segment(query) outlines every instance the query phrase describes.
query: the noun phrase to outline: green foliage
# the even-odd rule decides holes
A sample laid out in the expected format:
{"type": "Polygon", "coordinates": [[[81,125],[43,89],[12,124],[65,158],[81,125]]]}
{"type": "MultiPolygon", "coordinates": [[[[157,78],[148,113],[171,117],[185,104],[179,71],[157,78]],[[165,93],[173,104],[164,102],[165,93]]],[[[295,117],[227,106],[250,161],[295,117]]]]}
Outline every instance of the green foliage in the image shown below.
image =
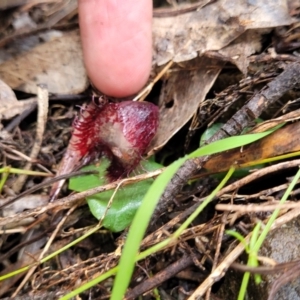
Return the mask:
{"type": "MultiPolygon", "coordinates": [[[[117,191],[112,204],[103,221],[103,226],[108,229],[114,232],[118,232],[123,230],[131,223],[135,213],[147,191],[153,182],[153,179],[148,179],[146,180],[122,187],[117,191]]],[[[93,166],[93,165],[85,167],[81,170],[93,170],[98,171],[98,175],[85,175],[72,178],[69,183],[69,189],[80,192],[103,185],[108,183],[104,175],[109,163],[108,159],[102,158],[98,166],[93,166]]],[[[108,202],[114,192],[110,190],[87,197],[87,202],[92,213],[99,221],[103,216],[106,210],[108,202]]],[[[145,173],[145,170],[149,171],[153,171],[162,167],[161,165],[149,160],[141,162],[141,167],[137,168],[134,173],[139,174],[145,173]]]]}
{"type": "MultiPolygon", "coordinates": [[[[150,219],[158,201],[168,183],[181,165],[188,159],[194,158],[206,155],[214,154],[251,143],[268,135],[282,126],[282,125],[266,132],[235,137],[228,138],[205,146],[195,151],[189,155],[174,162],[156,179],[146,193],[140,206],[136,213],[129,231],[128,237],[124,246],[122,255],[118,266],[94,278],[60,299],[65,300],[70,299],[75,296],[96,284],[101,282],[117,273],[113,289],[112,298],[117,300],[122,299],[129,284],[132,273],[136,262],[152,254],[165,248],[173,240],[177,238],[182,232],[202,210],[215,196],[218,191],[222,188],[234,170],[234,168],[230,169],[227,175],[213,192],[207,198],[181,226],[172,236],[138,254],[141,241],[144,235],[150,219]]],[[[79,238],[44,258],[39,263],[45,262],[79,242],[88,236],[99,230],[99,224],[79,238]]],[[[16,275],[27,270],[36,263],[32,264],[10,273],[0,276],[0,281],[16,275]]],[[[72,187],[76,190],[81,190],[81,184],[78,182],[72,187]]],[[[257,240],[259,244],[261,236],[257,240]]]]}
{"type": "Polygon", "coordinates": [[[0,194],[2,191],[3,187],[7,180],[9,175],[12,174],[21,174],[37,176],[43,176],[47,177],[52,175],[48,173],[33,171],[29,170],[25,170],[9,167],[11,166],[6,166],[2,168],[0,168],[0,174],[2,174],[2,176],[0,180],[0,194]]]}
{"type": "MultiPolygon", "coordinates": [[[[128,234],[119,265],[113,288],[111,299],[116,300],[122,299],[130,282],[130,279],[134,269],[135,263],[138,259],[137,255],[140,243],[144,235],[152,214],[160,197],[168,183],[179,168],[186,160],[206,155],[210,155],[248,144],[260,139],[270,134],[275,130],[281,127],[283,125],[280,125],[271,130],[265,132],[232,137],[224,139],[202,147],[189,155],[174,162],[158,177],[156,179],[146,194],[134,218],[128,234]]],[[[159,248],[156,244],[156,252],[167,245],[170,240],[159,243],[161,244],[159,248]]],[[[217,189],[207,198],[212,199],[217,190],[217,189]]],[[[228,176],[230,176],[235,169],[230,169],[228,176]]],[[[185,226],[189,225],[191,220],[188,225],[185,221],[185,226]]],[[[205,208],[200,204],[201,208],[205,208]]],[[[202,210],[196,211],[198,213],[202,210]]],[[[193,218],[188,219],[193,220],[193,218]]]]}
{"type": "MultiPolygon", "coordinates": [[[[201,136],[199,145],[200,147],[204,146],[209,139],[216,133],[217,133],[224,124],[225,123],[215,123],[204,131],[204,132],[201,136]]],[[[253,170],[253,167],[245,167],[236,170],[233,175],[233,177],[237,178],[241,178],[248,175],[251,170],[253,170]]],[[[226,173],[227,172],[222,172],[220,173],[212,176],[218,179],[222,179],[226,173]]],[[[264,165],[266,164],[260,164],[255,166],[255,169],[260,169],[266,166],[264,165]]],[[[264,121],[258,117],[255,121],[256,125],[264,121]]],[[[247,126],[243,131],[242,133],[245,134],[249,129],[247,126]]]]}
{"type": "MultiPolygon", "coordinates": [[[[229,230],[225,232],[231,235],[237,239],[243,244],[248,255],[248,259],[247,264],[250,268],[254,268],[259,265],[258,260],[258,255],[259,251],[278,215],[280,211],[280,205],[285,203],[298,181],[300,177],[300,171],[299,169],[289,186],[280,200],[278,208],[274,210],[271,216],[265,226],[261,226],[261,223],[257,223],[252,232],[251,237],[249,244],[245,241],[244,237],[239,234],[238,232],[229,230]]],[[[238,297],[238,300],[244,300],[246,296],[247,288],[250,278],[250,272],[245,272],[243,278],[238,297]]],[[[261,282],[261,278],[259,274],[254,274],[254,279],[256,284],[259,284],[261,282]]]]}
{"type": "Polygon", "coordinates": [[[214,124],[205,130],[201,136],[199,145],[200,147],[204,146],[209,139],[216,133],[218,132],[220,128],[225,124],[222,123],[216,123],[214,124]]]}

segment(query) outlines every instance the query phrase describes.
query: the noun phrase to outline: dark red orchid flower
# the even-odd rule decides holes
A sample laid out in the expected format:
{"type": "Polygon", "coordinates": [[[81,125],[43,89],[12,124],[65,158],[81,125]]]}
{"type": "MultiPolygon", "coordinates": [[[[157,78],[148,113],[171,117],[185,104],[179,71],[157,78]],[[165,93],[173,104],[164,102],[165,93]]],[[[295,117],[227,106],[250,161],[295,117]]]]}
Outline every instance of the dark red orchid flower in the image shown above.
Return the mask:
{"type": "MultiPolygon", "coordinates": [[[[138,165],[149,144],[155,135],[158,125],[158,108],[154,104],[147,102],[141,102],[125,101],[117,103],[110,103],[107,101],[101,101],[96,105],[94,101],[81,110],[81,116],[74,121],[74,130],[69,145],[59,168],[57,175],[62,175],[70,172],[104,155],[108,158],[111,162],[106,175],[109,181],[113,181],[126,176],[138,165]]],[[[50,195],[52,200],[56,198],[64,181],[60,181],[52,187],[50,195]]]]}

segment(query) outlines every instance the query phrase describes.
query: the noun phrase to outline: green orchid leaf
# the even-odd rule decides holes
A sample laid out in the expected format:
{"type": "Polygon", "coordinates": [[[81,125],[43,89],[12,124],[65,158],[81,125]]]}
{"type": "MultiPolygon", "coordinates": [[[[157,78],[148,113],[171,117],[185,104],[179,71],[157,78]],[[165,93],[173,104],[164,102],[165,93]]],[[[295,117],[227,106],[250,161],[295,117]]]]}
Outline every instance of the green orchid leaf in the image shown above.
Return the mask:
{"type": "Polygon", "coordinates": [[[209,139],[216,133],[217,133],[224,124],[225,123],[216,123],[214,124],[205,130],[201,136],[199,145],[200,147],[204,146],[209,139]]]}
{"type": "MultiPolygon", "coordinates": [[[[145,194],[153,182],[153,179],[148,179],[143,181],[122,187],[120,187],[115,196],[112,204],[103,221],[103,226],[108,229],[114,232],[118,232],[124,230],[131,222],[145,194]]],[[[70,189],[75,191],[80,192],[103,185],[108,183],[104,175],[106,170],[109,165],[109,161],[103,157],[98,165],[85,167],[81,170],[95,170],[99,172],[98,175],[93,174],[89,175],[80,176],[70,179],[69,186],[70,189]]],[[[110,190],[87,197],[87,202],[92,213],[98,220],[102,217],[106,210],[107,205],[114,191],[110,190]]],[[[134,174],[141,174],[147,171],[153,171],[162,167],[161,165],[150,160],[148,161],[143,161],[140,166],[134,172],[134,174]]]]}

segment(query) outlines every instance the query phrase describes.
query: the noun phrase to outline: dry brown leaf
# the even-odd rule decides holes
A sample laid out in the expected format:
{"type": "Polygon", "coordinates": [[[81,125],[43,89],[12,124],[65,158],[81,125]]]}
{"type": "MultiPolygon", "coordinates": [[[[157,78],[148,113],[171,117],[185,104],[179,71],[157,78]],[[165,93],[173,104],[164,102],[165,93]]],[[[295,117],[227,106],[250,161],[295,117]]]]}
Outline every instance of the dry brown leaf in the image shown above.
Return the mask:
{"type": "Polygon", "coordinates": [[[232,165],[240,165],[259,160],[277,156],[296,151],[300,151],[300,122],[295,122],[297,123],[292,123],[278,130],[266,137],[248,146],[245,146],[241,151],[241,148],[235,149],[225,152],[213,157],[207,162],[203,165],[205,169],[211,172],[220,172],[228,170],[232,165]]]}
{"type": "Polygon", "coordinates": [[[0,3],[0,8],[1,10],[5,10],[9,8],[26,4],[26,3],[32,1],[30,0],[1,0],[0,3]]]}
{"type": "Polygon", "coordinates": [[[152,154],[159,149],[189,120],[196,111],[215,81],[223,66],[223,63],[209,58],[202,57],[196,59],[191,62],[191,66],[193,66],[193,70],[181,70],[178,72],[171,73],[170,77],[163,88],[160,99],[160,121],[158,131],[149,148],[154,149],[148,154],[152,154]]]}
{"type": "Polygon", "coordinates": [[[262,34],[266,34],[269,30],[248,30],[239,37],[234,41],[224,48],[218,51],[219,55],[220,54],[226,59],[237,66],[243,74],[247,74],[247,69],[250,62],[248,58],[250,55],[261,50],[261,38],[262,34]]]}
{"type": "Polygon", "coordinates": [[[14,104],[18,101],[16,97],[14,92],[12,90],[6,83],[1,80],[0,81],[0,104],[2,109],[4,105],[10,106],[8,105],[12,106],[14,104]]]}
{"type": "Polygon", "coordinates": [[[15,58],[7,61],[0,65],[0,77],[10,86],[15,89],[30,93],[36,93],[36,85],[41,84],[46,84],[48,88],[49,92],[60,94],[75,94],[84,91],[88,85],[88,81],[83,62],[82,53],[78,29],[74,31],[65,33],[63,36],[35,47],[26,53],[22,53],[15,58]]]}
{"type": "MultiPolygon", "coordinates": [[[[33,194],[35,195],[27,195],[2,208],[2,216],[5,217],[13,215],[29,209],[33,209],[39,206],[43,206],[47,204],[49,200],[49,196],[45,195],[37,194],[33,194]]],[[[21,220],[22,224],[18,223],[19,224],[12,224],[14,223],[9,224],[7,228],[14,228],[23,224],[26,223],[26,218],[25,220],[21,220]]],[[[1,206],[14,197],[9,197],[5,199],[0,199],[0,204],[1,206]]]]}
{"type": "MultiPolygon", "coordinates": [[[[21,113],[31,107],[32,104],[36,102],[36,99],[31,99],[24,101],[19,101],[17,100],[15,95],[11,88],[4,82],[0,79],[0,122],[4,119],[9,119],[21,113]]],[[[0,130],[1,128],[1,123],[0,125],[0,130]]]]}
{"type": "Polygon", "coordinates": [[[253,128],[251,130],[249,133],[257,133],[266,131],[271,129],[281,124],[289,122],[293,122],[300,119],[300,109],[295,109],[297,110],[292,111],[274,119],[268,120],[258,124],[253,128]]]}
{"type": "MultiPolygon", "coordinates": [[[[286,0],[271,0],[259,2],[250,5],[242,1],[234,3],[226,0],[219,0],[198,10],[176,16],[160,18],[154,18],[153,24],[154,54],[153,60],[155,64],[162,65],[171,60],[178,62],[190,60],[207,51],[221,50],[220,54],[226,59],[234,63],[245,73],[248,65],[247,57],[258,49],[259,45],[260,31],[254,31],[258,29],[286,25],[292,23],[288,12],[286,0]],[[247,29],[254,29],[251,33],[242,35],[247,29]],[[253,35],[257,36],[253,40],[253,35]],[[238,40],[233,42],[240,36],[238,40]]],[[[79,35],[78,31],[65,33],[56,39],[37,46],[27,52],[5,62],[0,65],[0,75],[12,88],[35,93],[37,84],[47,84],[50,93],[69,94],[81,92],[89,85],[84,67],[79,35]]]]}
{"type": "Polygon", "coordinates": [[[154,60],[157,65],[162,65],[171,60],[178,62],[189,60],[208,51],[221,49],[228,45],[248,29],[256,29],[276,27],[290,24],[292,21],[289,15],[286,0],[276,0],[256,1],[252,3],[245,1],[236,1],[218,0],[211,4],[204,7],[200,10],[171,17],[159,18],[154,18],[153,25],[154,47],[154,60]]]}

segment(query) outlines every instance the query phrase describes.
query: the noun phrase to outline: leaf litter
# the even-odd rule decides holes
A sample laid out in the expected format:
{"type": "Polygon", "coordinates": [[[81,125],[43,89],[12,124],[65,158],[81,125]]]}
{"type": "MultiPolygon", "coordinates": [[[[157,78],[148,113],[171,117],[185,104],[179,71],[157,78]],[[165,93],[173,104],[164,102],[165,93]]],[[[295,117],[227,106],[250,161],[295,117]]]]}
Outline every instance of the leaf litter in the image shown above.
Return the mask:
{"type": "MultiPolygon", "coordinates": [[[[204,166],[212,172],[224,170],[233,164],[249,162],[267,157],[299,151],[297,113],[297,104],[300,97],[296,75],[299,68],[299,56],[297,45],[299,41],[299,7],[295,1],[271,1],[233,2],[220,0],[206,3],[184,13],[179,12],[195,4],[187,3],[172,8],[164,6],[154,12],[153,31],[153,65],[151,79],[155,77],[167,62],[174,62],[146,100],[158,103],[160,111],[160,125],[156,136],[148,150],[149,155],[155,154],[155,159],[165,165],[197,147],[201,133],[210,123],[227,122],[226,132],[240,132],[259,115],[263,114],[263,120],[271,120],[287,111],[296,113],[292,118],[282,116],[284,120],[294,122],[265,139],[245,148],[220,154],[207,161],[204,166]],[[269,96],[266,92],[273,82],[274,90],[283,88],[284,92],[269,96]],[[257,96],[257,105],[250,108],[255,115],[247,115],[250,101],[257,96]],[[285,74],[294,69],[294,84],[286,81],[285,74]],[[229,122],[236,112],[236,120],[248,119],[234,124],[229,122]],[[278,53],[279,45],[283,52],[278,53]]],[[[84,67],[78,30],[71,27],[77,21],[72,0],[67,6],[53,2],[38,3],[27,0],[27,4],[17,3],[12,13],[7,13],[7,7],[0,7],[0,13],[6,15],[1,23],[0,50],[0,97],[1,137],[0,144],[2,165],[24,169],[25,157],[32,162],[31,168],[54,174],[69,140],[72,120],[76,113],[73,103],[63,101],[64,96],[73,96],[86,92],[89,84],[84,67]],[[37,87],[45,83],[50,94],[48,117],[42,143],[38,148],[38,156],[30,157],[31,149],[35,143],[37,126],[35,115],[24,115],[24,111],[37,106],[37,87]],[[57,29],[47,37],[49,24],[57,29]],[[11,123],[20,116],[20,122],[11,123]],[[18,18],[23,18],[21,27],[18,18]],[[5,131],[9,124],[10,131],[5,131]]],[[[247,232],[253,221],[253,213],[242,213],[237,217],[230,213],[210,215],[207,211],[196,224],[187,230],[181,241],[156,256],[156,262],[146,258],[135,272],[132,282],[135,292],[128,295],[128,299],[147,292],[151,295],[152,284],[143,271],[162,270],[168,267],[169,275],[153,272],[161,293],[168,293],[185,279],[185,292],[192,293],[200,283],[193,278],[205,278],[207,272],[214,274],[209,266],[226,254],[226,250],[218,255],[221,225],[247,232]],[[191,260],[181,260],[182,252],[195,258],[191,260]],[[183,263],[181,269],[176,266],[177,262],[183,263]],[[176,282],[168,281],[171,275],[176,282]]],[[[117,251],[115,243],[122,246],[126,232],[116,240],[110,233],[96,235],[99,240],[88,238],[66,254],[60,254],[58,263],[50,262],[44,264],[30,276],[31,287],[20,285],[19,295],[33,295],[41,297],[54,291],[54,299],[75,288],[78,280],[84,282],[90,277],[116,265],[118,258],[113,251],[117,251]],[[103,244],[110,245],[106,250],[103,244]]],[[[41,254],[47,236],[51,235],[56,224],[50,219],[56,213],[70,207],[59,199],[52,205],[39,204],[23,206],[28,200],[23,200],[22,205],[11,206],[9,212],[11,220],[31,216],[25,223],[15,225],[22,233],[26,224],[26,234],[18,233],[12,245],[10,241],[13,237],[6,226],[2,226],[1,256],[6,255],[6,263],[2,265],[1,275],[35,261],[41,254]]],[[[144,248],[162,239],[166,233],[174,230],[175,221],[180,223],[193,207],[194,202],[206,196],[216,185],[217,179],[200,174],[200,180],[186,186],[189,177],[183,176],[184,189],[173,189],[170,197],[176,199],[177,205],[170,201],[160,217],[142,244],[144,248]]],[[[96,224],[83,202],[76,200],[79,207],[71,214],[48,250],[53,252],[71,241],[76,233],[84,233],[91,225],[96,224]]],[[[264,202],[263,197],[272,195],[272,202],[281,197],[276,192],[276,186],[286,182],[288,164],[277,179],[270,183],[258,171],[253,179],[261,186],[270,186],[272,194],[260,194],[259,204],[264,202]]],[[[18,175],[9,175],[2,191],[3,201],[18,194],[18,175]]],[[[5,281],[0,290],[1,295],[12,296],[22,274],[5,281]]],[[[42,179],[27,176],[22,191],[26,191],[42,179]]],[[[107,297],[110,292],[100,285],[103,290],[92,289],[93,296],[107,297]]],[[[258,185],[249,180],[250,189],[238,185],[250,197],[258,185]]],[[[34,195],[40,199],[47,197],[49,190],[45,189],[34,195]]],[[[217,293],[217,297],[235,298],[221,289],[217,293]]],[[[224,249],[230,249],[231,240],[224,234],[224,249]]],[[[230,199],[238,204],[241,200],[233,192],[230,199]]],[[[2,225],[9,220],[4,213],[0,219],[2,225]]],[[[209,287],[204,292],[209,298],[209,287]]],[[[176,293],[179,297],[182,292],[179,288],[176,293]]],[[[64,189],[64,196],[69,193],[64,189]]]]}

